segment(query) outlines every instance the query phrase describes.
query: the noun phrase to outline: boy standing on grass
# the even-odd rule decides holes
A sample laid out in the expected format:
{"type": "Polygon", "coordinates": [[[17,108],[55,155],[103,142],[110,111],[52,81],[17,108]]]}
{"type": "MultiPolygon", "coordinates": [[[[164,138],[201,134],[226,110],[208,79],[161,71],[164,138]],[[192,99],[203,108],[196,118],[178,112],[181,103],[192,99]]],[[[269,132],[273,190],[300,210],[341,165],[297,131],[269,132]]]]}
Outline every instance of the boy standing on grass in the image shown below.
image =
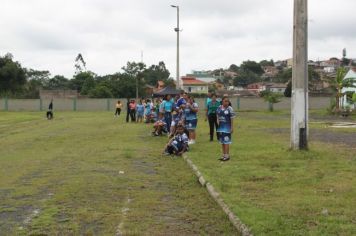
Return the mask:
{"type": "Polygon", "coordinates": [[[218,125],[219,139],[219,140],[222,145],[222,151],[223,155],[219,160],[223,161],[227,161],[230,159],[229,150],[229,146],[231,143],[231,135],[233,132],[233,119],[235,116],[235,114],[232,108],[229,104],[230,104],[229,98],[225,96],[222,100],[222,105],[218,108],[216,112],[218,125]]]}
{"type": "Polygon", "coordinates": [[[139,123],[139,122],[142,123],[144,115],[144,111],[145,107],[143,103],[142,104],[142,100],[140,100],[136,107],[137,115],[136,122],[139,123]]]}

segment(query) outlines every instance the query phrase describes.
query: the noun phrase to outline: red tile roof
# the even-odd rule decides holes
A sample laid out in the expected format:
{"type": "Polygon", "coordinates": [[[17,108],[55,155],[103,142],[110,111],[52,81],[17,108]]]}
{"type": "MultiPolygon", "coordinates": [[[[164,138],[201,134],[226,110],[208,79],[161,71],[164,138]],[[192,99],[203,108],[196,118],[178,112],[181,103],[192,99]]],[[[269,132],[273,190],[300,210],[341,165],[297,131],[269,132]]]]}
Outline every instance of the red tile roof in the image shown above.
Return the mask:
{"type": "Polygon", "coordinates": [[[198,80],[194,77],[182,77],[183,85],[207,85],[209,84],[203,81],[199,80],[198,80]]]}

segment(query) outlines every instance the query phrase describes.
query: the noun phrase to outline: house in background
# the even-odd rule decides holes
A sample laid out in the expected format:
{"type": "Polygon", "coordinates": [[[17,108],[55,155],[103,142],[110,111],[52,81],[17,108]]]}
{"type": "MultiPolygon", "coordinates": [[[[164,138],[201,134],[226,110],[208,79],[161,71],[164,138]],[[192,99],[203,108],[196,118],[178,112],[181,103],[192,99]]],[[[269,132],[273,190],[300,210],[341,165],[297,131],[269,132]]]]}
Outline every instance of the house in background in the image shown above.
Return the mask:
{"type": "Polygon", "coordinates": [[[266,90],[267,90],[274,93],[284,93],[286,88],[287,88],[287,85],[282,83],[270,83],[266,84],[266,90]]]}
{"type": "Polygon", "coordinates": [[[257,95],[261,92],[266,90],[267,86],[266,88],[266,83],[260,82],[258,83],[254,83],[247,85],[247,90],[257,95]]]}
{"type": "Polygon", "coordinates": [[[183,90],[188,93],[195,93],[204,94],[208,93],[209,85],[210,84],[200,80],[199,80],[195,77],[190,76],[186,76],[181,78],[183,83],[183,90]]]}

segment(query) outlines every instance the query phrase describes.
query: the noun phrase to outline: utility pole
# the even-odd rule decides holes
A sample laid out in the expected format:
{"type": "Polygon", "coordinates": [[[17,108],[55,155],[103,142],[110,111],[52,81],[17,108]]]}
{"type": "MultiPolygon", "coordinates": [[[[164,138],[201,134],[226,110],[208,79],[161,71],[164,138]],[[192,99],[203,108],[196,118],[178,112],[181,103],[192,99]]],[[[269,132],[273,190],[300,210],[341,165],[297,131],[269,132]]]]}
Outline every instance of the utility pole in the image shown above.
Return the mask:
{"type": "MultiPolygon", "coordinates": [[[[136,99],[137,101],[139,97],[138,94],[138,74],[136,77],[136,99]]],[[[143,64],[143,50],[141,50],[141,64],[143,64]]]]}
{"type": "Polygon", "coordinates": [[[136,75],[136,100],[138,100],[138,75],[136,75]]]}
{"type": "Polygon", "coordinates": [[[291,149],[296,150],[308,148],[308,92],[308,36],[308,0],[294,0],[294,21],[293,44],[293,64],[292,87],[291,114],[291,149]]]}
{"type": "Polygon", "coordinates": [[[177,87],[179,88],[181,87],[180,82],[180,74],[179,55],[179,34],[180,30],[179,25],[179,6],[172,5],[170,6],[177,9],[177,27],[174,29],[177,34],[177,50],[176,67],[176,73],[177,87]]]}

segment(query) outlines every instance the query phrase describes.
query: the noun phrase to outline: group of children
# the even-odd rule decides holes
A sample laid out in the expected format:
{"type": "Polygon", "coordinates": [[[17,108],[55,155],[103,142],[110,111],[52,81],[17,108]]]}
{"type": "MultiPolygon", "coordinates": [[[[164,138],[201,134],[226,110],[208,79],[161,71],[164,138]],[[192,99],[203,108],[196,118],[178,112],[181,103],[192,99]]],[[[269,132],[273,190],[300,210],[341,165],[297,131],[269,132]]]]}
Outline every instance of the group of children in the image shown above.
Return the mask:
{"type": "MultiPolygon", "coordinates": [[[[173,98],[169,95],[167,95],[162,99],[156,99],[155,103],[149,99],[145,100],[140,100],[137,105],[133,100],[128,103],[128,112],[133,119],[133,112],[135,112],[135,122],[153,123],[153,128],[152,135],[155,136],[167,135],[169,140],[164,149],[164,154],[169,155],[181,155],[189,149],[189,145],[195,144],[196,135],[195,131],[198,123],[198,115],[199,107],[192,96],[189,96],[185,93],[181,93],[180,95],[173,98]]],[[[213,99],[207,100],[206,109],[206,114],[209,119],[209,124],[216,123],[215,127],[218,139],[222,145],[222,155],[218,160],[225,161],[230,160],[229,151],[229,146],[231,143],[231,135],[233,132],[233,119],[235,115],[228,98],[224,97],[221,101],[217,101],[215,95],[212,95],[213,99]]],[[[210,141],[212,141],[212,128],[210,131],[210,141]]]]}

